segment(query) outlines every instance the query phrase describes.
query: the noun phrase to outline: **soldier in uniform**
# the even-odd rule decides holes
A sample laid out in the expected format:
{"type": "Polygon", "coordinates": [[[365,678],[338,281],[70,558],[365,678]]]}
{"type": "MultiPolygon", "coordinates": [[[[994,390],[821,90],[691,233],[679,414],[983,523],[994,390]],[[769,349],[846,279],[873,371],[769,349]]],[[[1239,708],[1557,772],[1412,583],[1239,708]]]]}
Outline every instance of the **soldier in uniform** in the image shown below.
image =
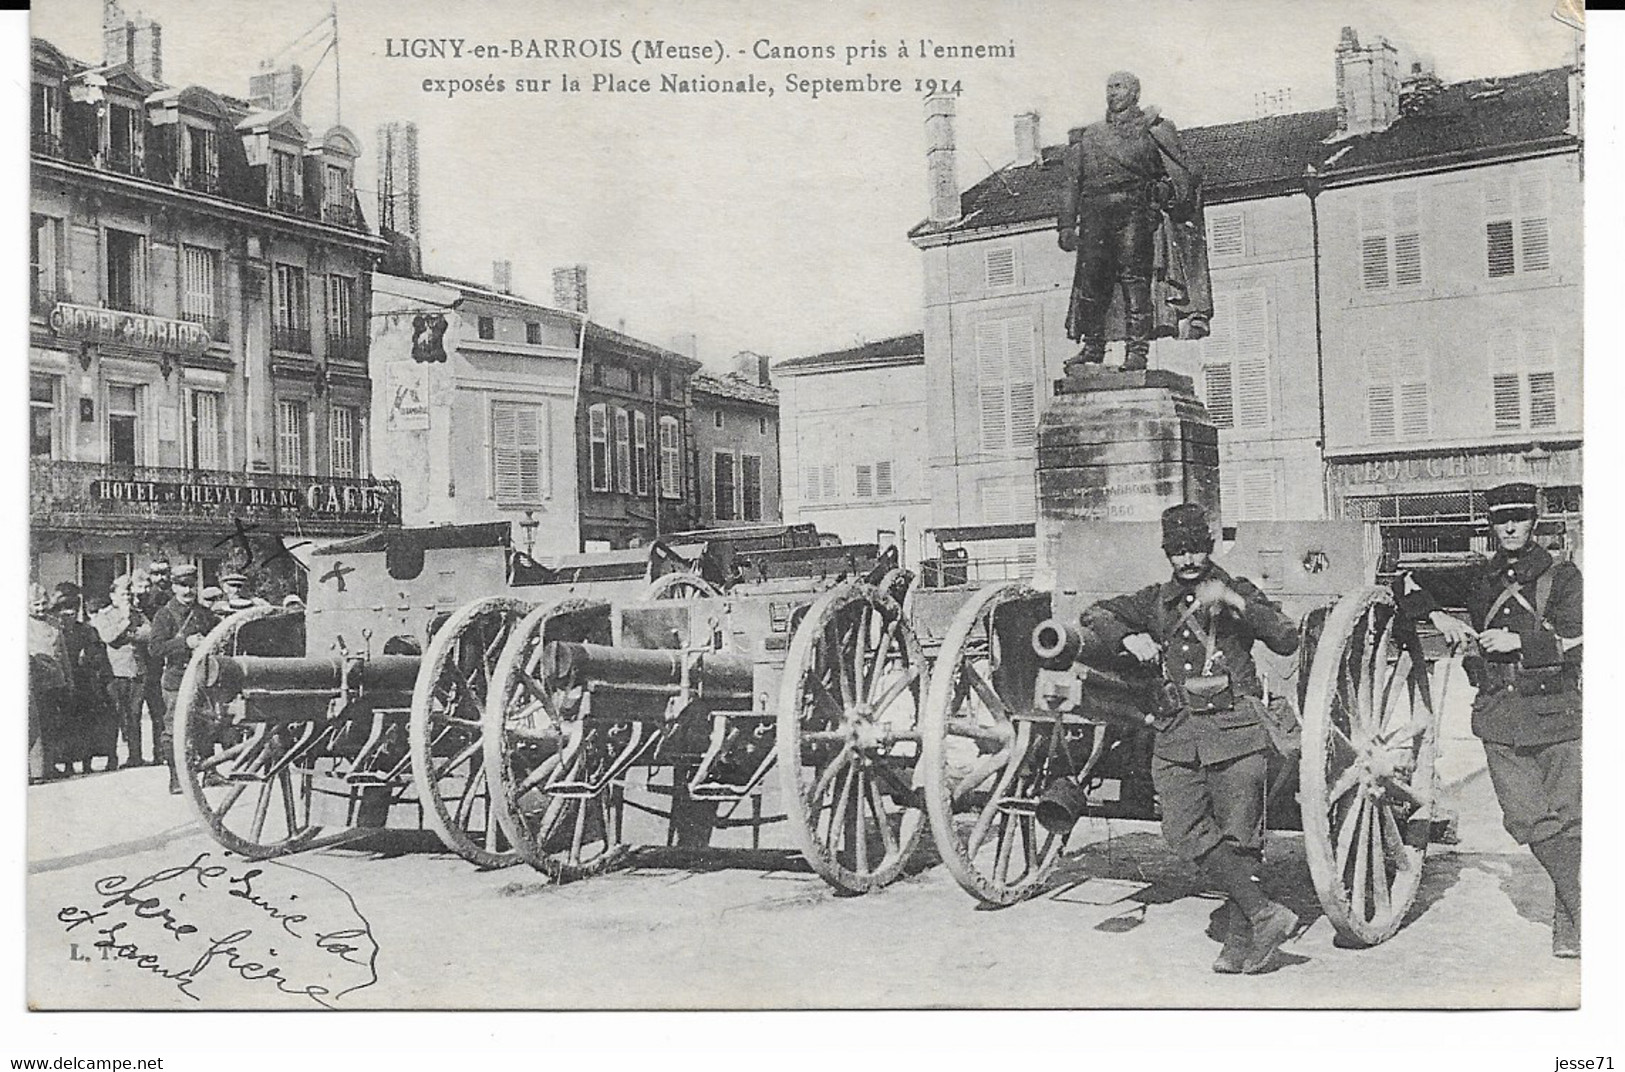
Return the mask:
{"type": "MultiPolygon", "coordinates": [[[[144,683],[144,699],[147,720],[157,751],[153,762],[158,762],[164,754],[160,744],[166,709],[161,683],[163,667],[162,659],[152,652],[149,645],[142,645],[141,650],[147,661],[144,683]]],[[[147,583],[137,606],[150,623],[171,598],[170,562],[162,558],[151,561],[146,572],[147,583]]]]}
{"type": "Polygon", "coordinates": [[[170,794],[182,793],[175,764],[172,744],[175,707],[181,682],[192,653],[219,620],[212,612],[200,605],[198,597],[198,572],[195,566],[183,565],[172,570],[172,595],[170,601],[154,615],[149,636],[149,648],[154,659],[161,661],[164,708],[160,748],[170,768],[170,794]]]}
{"type": "Polygon", "coordinates": [[[1059,206],[1058,243],[1063,250],[1078,254],[1067,322],[1068,337],[1083,342],[1078,354],[1066,363],[1068,373],[1078,364],[1099,364],[1104,360],[1114,289],[1121,288],[1122,334],[1112,336],[1125,339],[1124,370],[1145,370],[1156,317],[1152,288],[1157,238],[1164,210],[1190,219],[1196,215],[1199,178],[1187,165],[1174,125],[1154,110],[1139,107],[1140,83],[1135,75],[1121,70],[1108,78],[1106,118],[1071,133],[1065,158],[1066,173],[1059,206]]]}
{"type": "Polygon", "coordinates": [[[255,595],[248,578],[242,571],[233,569],[221,574],[220,582],[223,592],[223,603],[233,609],[244,609],[255,606],[270,606],[268,601],[255,595]],[[236,606],[240,601],[244,603],[242,607],[236,606]]]}
{"type": "Polygon", "coordinates": [[[1555,897],[1552,949],[1555,956],[1572,959],[1580,954],[1582,576],[1576,565],[1555,558],[1531,538],[1538,512],[1537,488],[1525,482],[1494,487],[1487,494],[1489,520],[1499,549],[1472,573],[1464,600],[1472,625],[1442,611],[1438,600],[1409,573],[1401,579],[1400,607],[1417,620],[1428,619],[1453,645],[1474,642],[1477,649],[1464,659],[1468,676],[1477,689],[1472,711],[1472,731],[1483,741],[1489,774],[1503,813],[1504,827],[1518,843],[1527,845],[1554,881],[1555,897]]]}
{"type": "Polygon", "coordinates": [[[1258,639],[1279,655],[1292,655],[1300,640],[1294,623],[1250,581],[1230,575],[1210,559],[1214,540],[1205,509],[1187,502],[1162,514],[1162,544],[1173,570],[1170,580],[1092,605],[1081,617],[1084,651],[1097,659],[1125,651],[1143,664],[1160,666],[1170,703],[1158,723],[1152,759],[1153,781],[1161,803],[1163,835],[1175,852],[1197,865],[1228,895],[1224,944],[1212,970],[1224,974],[1265,972],[1275,963],[1280,946],[1299,925],[1295,913],[1267,897],[1258,882],[1262,868],[1269,738],[1252,649],[1258,639]]]}

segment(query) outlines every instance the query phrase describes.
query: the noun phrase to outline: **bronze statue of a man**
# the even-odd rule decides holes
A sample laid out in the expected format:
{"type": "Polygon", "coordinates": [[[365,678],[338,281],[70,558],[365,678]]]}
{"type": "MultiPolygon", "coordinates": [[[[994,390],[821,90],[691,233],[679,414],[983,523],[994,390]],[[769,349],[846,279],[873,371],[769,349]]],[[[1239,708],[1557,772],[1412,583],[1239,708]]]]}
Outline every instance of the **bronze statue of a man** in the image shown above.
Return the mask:
{"type": "Polygon", "coordinates": [[[1058,225],[1060,247],[1078,255],[1067,320],[1068,337],[1083,344],[1066,366],[1070,374],[1078,364],[1102,364],[1108,339],[1125,340],[1124,370],[1145,370],[1152,336],[1204,337],[1212,310],[1200,197],[1200,174],[1190,166],[1174,125],[1152,108],[1139,107],[1140,81],[1130,72],[1116,72],[1107,81],[1107,114],[1103,120],[1070,132],[1058,225]]]}

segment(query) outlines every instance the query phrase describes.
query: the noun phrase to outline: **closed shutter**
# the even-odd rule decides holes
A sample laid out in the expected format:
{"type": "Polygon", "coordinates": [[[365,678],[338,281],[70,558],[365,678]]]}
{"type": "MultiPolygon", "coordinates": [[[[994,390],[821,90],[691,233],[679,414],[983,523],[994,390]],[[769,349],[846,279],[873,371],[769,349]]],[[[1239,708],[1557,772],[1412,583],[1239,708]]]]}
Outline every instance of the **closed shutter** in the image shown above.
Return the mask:
{"type": "Polygon", "coordinates": [[[1235,425],[1239,428],[1263,428],[1268,426],[1270,417],[1270,381],[1268,304],[1264,290],[1252,290],[1235,294],[1232,308],[1236,363],[1236,396],[1235,425]]]}
{"type": "Polygon", "coordinates": [[[651,478],[649,454],[648,429],[648,417],[643,411],[634,411],[633,416],[634,446],[634,468],[636,491],[639,495],[649,495],[651,478]]]}
{"type": "Polygon", "coordinates": [[[1405,191],[1393,194],[1392,199],[1393,251],[1394,282],[1397,287],[1415,286],[1422,282],[1423,272],[1420,227],[1420,201],[1417,191],[1405,191]]]}
{"type": "Polygon", "coordinates": [[[1202,369],[1203,402],[1217,428],[1231,428],[1235,424],[1233,367],[1229,361],[1204,362],[1202,369]]]}
{"type": "Polygon", "coordinates": [[[1368,434],[1372,440],[1393,440],[1397,429],[1393,375],[1394,353],[1388,344],[1369,344],[1365,354],[1366,365],[1368,434]]]}
{"type": "Polygon", "coordinates": [[[330,412],[330,464],[333,477],[350,478],[356,476],[356,424],[357,412],[353,407],[335,406],[330,412]]]}
{"type": "Polygon", "coordinates": [[[215,314],[215,256],[214,251],[184,246],[183,261],[183,296],[182,311],[184,319],[198,321],[213,318],[215,314]]]}
{"type": "Polygon", "coordinates": [[[1010,246],[996,246],[988,249],[985,255],[985,284],[988,289],[1012,286],[1015,282],[1015,257],[1014,248],[1010,246]]]}
{"type": "Polygon", "coordinates": [[[492,404],[493,473],[497,500],[501,502],[524,503],[537,502],[543,497],[542,420],[541,407],[533,405],[499,401],[492,404]]]}
{"type": "Polygon", "coordinates": [[[1549,229],[1549,194],[1546,178],[1542,175],[1528,175],[1519,180],[1518,189],[1520,267],[1522,271],[1542,271],[1550,268],[1549,229]]]}
{"type": "Polygon", "coordinates": [[[675,417],[661,417],[659,427],[661,496],[678,500],[683,495],[678,422],[675,417]]]}
{"type": "Polygon", "coordinates": [[[610,486],[608,471],[609,460],[608,449],[608,426],[607,407],[601,403],[589,407],[589,448],[590,480],[591,488],[596,491],[608,491],[610,486]]]}
{"type": "Polygon", "coordinates": [[[855,495],[860,498],[872,498],[874,494],[873,467],[869,464],[860,464],[855,467],[855,495]]]}
{"type": "Polygon", "coordinates": [[[1361,252],[1361,271],[1364,290],[1386,290],[1389,285],[1388,244],[1388,223],[1386,199],[1380,195],[1369,195],[1360,200],[1361,252]]]}
{"type": "Polygon", "coordinates": [[[1520,362],[1518,330],[1509,324],[1503,324],[1490,335],[1489,346],[1492,382],[1493,427],[1497,430],[1513,430],[1521,428],[1523,423],[1522,398],[1522,375],[1520,362]]]}
{"type": "Polygon", "coordinates": [[[885,460],[875,462],[875,492],[877,497],[889,497],[894,494],[893,473],[892,461],[885,460]]]}
{"type": "Polygon", "coordinates": [[[754,455],[744,455],[741,460],[741,466],[743,509],[743,521],[761,521],[763,518],[762,457],[754,455]]]}
{"type": "Polygon", "coordinates": [[[1002,321],[985,321],[977,325],[976,340],[981,445],[985,451],[1001,451],[1007,448],[1009,441],[1009,412],[1006,377],[1005,333],[1002,321]]]}
{"type": "Polygon", "coordinates": [[[976,326],[979,420],[983,451],[1006,452],[1030,448],[1034,444],[1036,423],[1035,341],[1031,318],[1025,317],[984,320],[976,326]]]}
{"type": "Polygon", "coordinates": [[[1240,212],[1209,215],[1209,250],[1211,255],[1217,257],[1239,257],[1245,254],[1245,237],[1243,217],[1240,212]]]}
{"type": "Polygon", "coordinates": [[[1557,401],[1555,371],[1555,347],[1551,332],[1542,325],[1531,325],[1526,328],[1526,356],[1529,372],[1529,420],[1531,428],[1551,428],[1557,425],[1557,401]]]}
{"type": "Polygon", "coordinates": [[[194,468],[213,470],[222,469],[221,432],[220,416],[222,396],[218,392],[196,391],[191,394],[192,410],[192,451],[194,468]]]}
{"type": "Polygon", "coordinates": [[[630,416],[627,410],[617,408],[614,412],[615,438],[615,481],[617,490],[624,493],[632,491],[631,472],[631,447],[630,416]]]}

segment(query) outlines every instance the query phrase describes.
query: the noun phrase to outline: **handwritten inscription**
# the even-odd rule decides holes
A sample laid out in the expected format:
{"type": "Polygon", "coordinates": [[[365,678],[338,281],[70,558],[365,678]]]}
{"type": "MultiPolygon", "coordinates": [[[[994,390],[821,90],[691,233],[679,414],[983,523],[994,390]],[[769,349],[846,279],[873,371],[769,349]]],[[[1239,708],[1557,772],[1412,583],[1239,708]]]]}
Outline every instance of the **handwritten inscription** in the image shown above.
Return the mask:
{"type": "Polygon", "coordinates": [[[94,900],[62,907],[55,916],[69,937],[68,960],[81,964],[118,963],[164,981],[190,1000],[215,1006],[259,1005],[272,992],[332,1009],[345,996],[375,983],[377,948],[368,924],[346,891],[322,877],[292,866],[268,862],[249,865],[230,856],[203,851],[189,861],[134,878],[121,874],[104,876],[94,883],[94,900]]]}

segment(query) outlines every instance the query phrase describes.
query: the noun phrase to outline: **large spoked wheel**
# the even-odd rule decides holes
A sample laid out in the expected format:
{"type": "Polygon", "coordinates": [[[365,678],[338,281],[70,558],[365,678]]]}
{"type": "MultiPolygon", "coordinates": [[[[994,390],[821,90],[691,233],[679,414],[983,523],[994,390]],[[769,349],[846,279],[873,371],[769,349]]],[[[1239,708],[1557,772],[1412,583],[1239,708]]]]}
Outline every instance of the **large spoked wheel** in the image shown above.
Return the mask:
{"type": "Polygon", "coordinates": [[[298,627],[303,613],[272,607],[254,607],[231,615],[216,626],[193,653],[177,694],[173,725],[173,763],[195,809],[220,845],[249,858],[267,858],[298,850],[320,831],[311,823],[312,771],[304,751],[317,730],[317,721],[282,717],[250,719],[240,696],[207,680],[212,657],[254,654],[243,632],[247,626],[285,619],[290,628],[298,627]]]}
{"type": "Polygon", "coordinates": [[[691,599],[715,597],[721,594],[717,588],[698,574],[687,572],[676,572],[663,575],[655,580],[644,595],[644,601],[691,599]]]}
{"type": "Polygon", "coordinates": [[[622,727],[583,719],[581,690],[554,679],[544,658],[545,645],[552,641],[608,642],[608,605],[584,599],[572,599],[538,607],[523,618],[513,629],[494,670],[484,709],[484,742],[487,774],[492,780],[492,805],[499,825],[522,859],[558,882],[596,875],[618,863],[628,851],[620,836],[616,784],[610,783],[589,791],[612,739],[622,727]]]}
{"type": "Polygon", "coordinates": [[[957,614],[948,629],[932,672],[922,726],[923,780],[932,832],[946,867],[964,889],[985,903],[1008,906],[1040,890],[1061,856],[1068,837],[1046,831],[1034,818],[1035,803],[1052,776],[1070,773],[1057,722],[1026,717],[1006,697],[1005,678],[1017,664],[1032,672],[1031,650],[1024,661],[1006,648],[1029,643],[1030,627],[998,630],[999,611],[1018,603],[1030,604],[1037,593],[1025,584],[1010,581],[981,589],[957,614]]]}
{"type": "Polygon", "coordinates": [[[824,594],[807,612],[792,640],[782,681],[777,718],[778,763],[788,818],[805,858],[822,877],[837,889],[857,893],[878,889],[898,876],[910,859],[925,824],[913,778],[919,755],[918,713],[925,688],[925,665],[920,646],[896,602],[871,585],[851,582],[824,594]]]}
{"type": "Polygon", "coordinates": [[[492,816],[482,733],[484,704],[491,676],[514,624],[532,607],[528,602],[505,597],[488,597],[468,603],[453,614],[434,635],[424,655],[414,688],[409,727],[413,784],[424,809],[424,818],[446,847],[479,866],[494,868],[511,865],[520,859],[492,816]]]}
{"type": "Polygon", "coordinates": [[[1372,946],[1395,934],[1417,894],[1433,816],[1438,719],[1452,665],[1442,660],[1431,676],[1408,622],[1400,620],[1388,589],[1373,587],[1343,597],[1328,616],[1315,652],[1305,696],[1299,792],[1308,862],[1321,905],[1338,932],[1350,941],[1372,946]]]}

